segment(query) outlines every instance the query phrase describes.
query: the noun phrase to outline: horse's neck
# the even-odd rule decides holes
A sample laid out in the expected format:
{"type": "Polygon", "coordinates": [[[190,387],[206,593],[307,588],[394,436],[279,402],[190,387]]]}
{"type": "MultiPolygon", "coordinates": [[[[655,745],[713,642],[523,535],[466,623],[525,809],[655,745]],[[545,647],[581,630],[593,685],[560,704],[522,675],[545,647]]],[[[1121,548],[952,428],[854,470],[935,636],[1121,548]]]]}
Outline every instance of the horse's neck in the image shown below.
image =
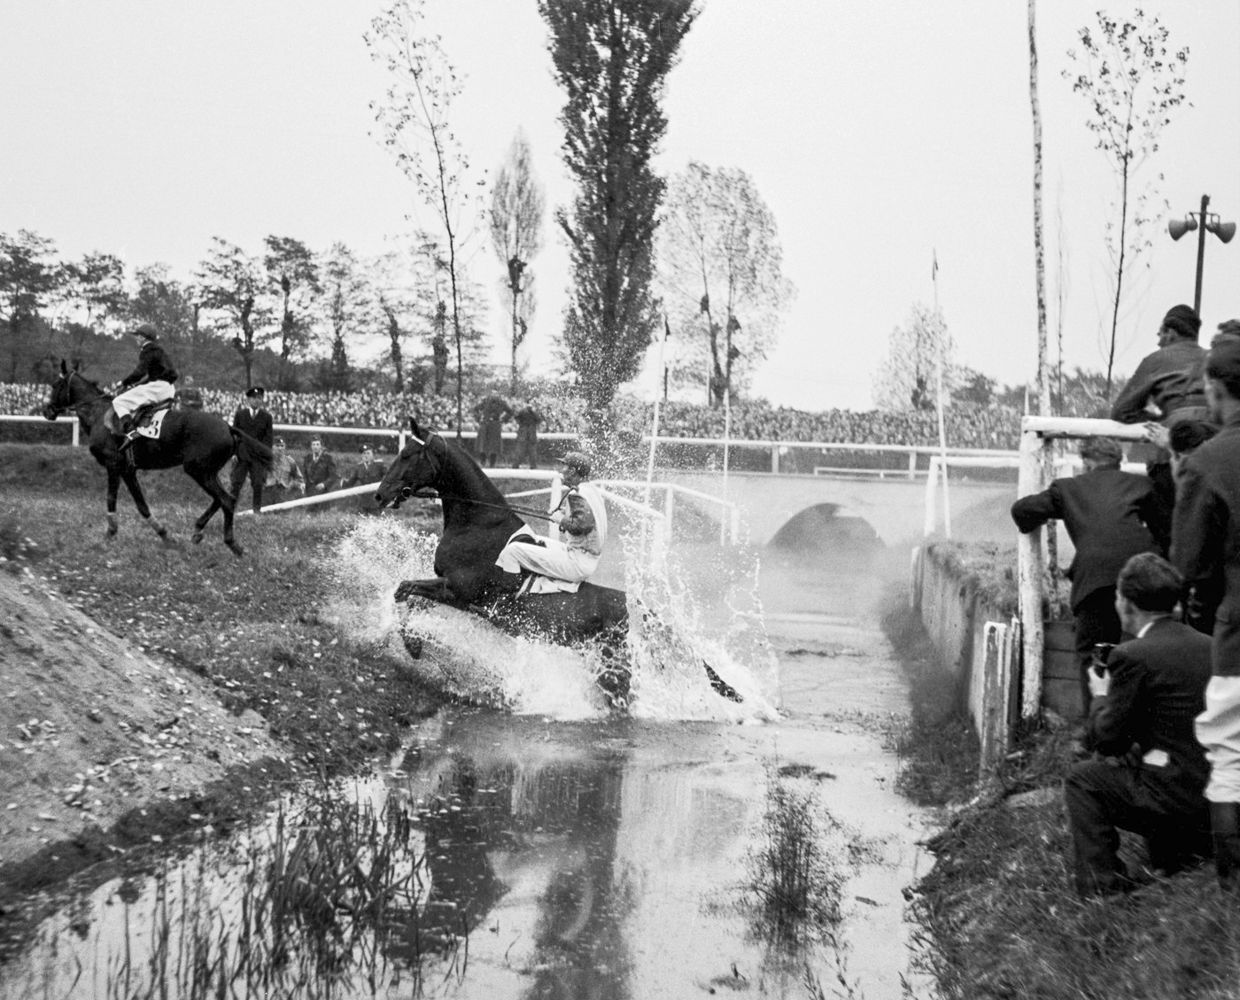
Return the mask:
{"type": "MultiPolygon", "coordinates": [[[[480,469],[475,468],[464,456],[450,456],[441,474],[442,484],[441,495],[463,498],[442,500],[445,528],[466,529],[476,525],[494,526],[505,518],[502,508],[506,507],[506,499],[480,469]]],[[[508,511],[514,521],[519,521],[515,513],[508,511]]]]}
{"type": "Polygon", "coordinates": [[[100,394],[93,396],[84,395],[72,405],[79,419],[86,427],[88,431],[100,419],[103,412],[111,402],[106,396],[100,394]]]}

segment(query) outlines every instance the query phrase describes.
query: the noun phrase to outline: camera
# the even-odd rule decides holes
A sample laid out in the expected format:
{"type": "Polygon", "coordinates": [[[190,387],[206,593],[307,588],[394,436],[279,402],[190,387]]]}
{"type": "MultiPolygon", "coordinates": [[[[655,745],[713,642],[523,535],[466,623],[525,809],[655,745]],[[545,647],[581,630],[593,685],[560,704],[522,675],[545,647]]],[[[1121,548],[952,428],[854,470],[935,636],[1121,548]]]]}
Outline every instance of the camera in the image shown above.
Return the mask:
{"type": "Polygon", "coordinates": [[[1100,677],[1105,673],[1109,657],[1116,644],[1107,642],[1100,642],[1093,645],[1091,656],[1091,666],[1094,672],[1100,677]]]}

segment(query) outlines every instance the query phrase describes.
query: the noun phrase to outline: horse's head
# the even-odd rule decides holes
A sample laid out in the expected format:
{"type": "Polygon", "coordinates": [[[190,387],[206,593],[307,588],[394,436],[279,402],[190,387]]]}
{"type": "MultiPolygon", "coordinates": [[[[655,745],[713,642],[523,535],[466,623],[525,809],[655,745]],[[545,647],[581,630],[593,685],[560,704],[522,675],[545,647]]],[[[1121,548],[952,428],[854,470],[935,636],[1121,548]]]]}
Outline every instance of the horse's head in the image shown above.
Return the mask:
{"type": "Polygon", "coordinates": [[[51,386],[49,398],[42,411],[43,415],[47,420],[54,421],[62,413],[72,408],[74,404],[71,383],[74,378],[82,378],[77,372],[77,364],[71,370],[62,359],[59,373],[51,386]]]}
{"type": "Polygon", "coordinates": [[[443,439],[423,431],[417,424],[416,418],[410,417],[411,436],[409,441],[386,472],[375,495],[375,501],[381,509],[391,503],[395,509],[416,490],[437,486],[444,459],[446,455],[443,439]]]}

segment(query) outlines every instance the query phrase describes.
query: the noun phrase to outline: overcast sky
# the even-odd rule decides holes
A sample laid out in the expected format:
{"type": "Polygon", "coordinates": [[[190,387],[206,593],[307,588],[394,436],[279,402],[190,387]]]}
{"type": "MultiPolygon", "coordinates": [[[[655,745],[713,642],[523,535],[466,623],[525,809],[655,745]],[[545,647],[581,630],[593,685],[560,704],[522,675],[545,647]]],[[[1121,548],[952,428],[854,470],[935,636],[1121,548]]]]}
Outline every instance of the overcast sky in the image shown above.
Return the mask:
{"type": "MultiPolygon", "coordinates": [[[[917,302],[932,303],[931,258],[940,261],[938,297],[963,362],[1011,384],[1033,376],[1036,348],[1032,238],[1031,145],[1025,5],[1014,0],[705,0],[666,89],[669,129],[657,166],[670,174],[693,160],[747,170],[778,220],[787,274],[799,289],[774,354],[756,378],[756,390],[780,405],[866,408],[889,334],[917,302]]],[[[9,1],[0,4],[7,87],[0,105],[0,232],[34,229],[71,257],[93,249],[120,254],[130,267],[164,261],[185,278],[217,234],[257,254],[266,233],[295,236],[320,249],[340,239],[362,254],[376,253],[422,218],[411,188],[373,138],[368,102],[381,94],[382,80],[361,39],[376,6],[357,0],[214,0],[199,5],[132,0],[9,1]]],[[[1114,175],[1084,126],[1088,108],[1061,77],[1067,51],[1095,5],[1074,0],[1040,0],[1039,19],[1049,279],[1057,281],[1056,234],[1062,232],[1066,262],[1065,353],[1068,366],[1103,367],[1109,286],[1101,235],[1114,175]]],[[[465,80],[457,126],[476,168],[495,173],[518,127],[526,130],[550,205],[566,204],[573,192],[558,159],[560,104],[535,0],[429,0],[430,13],[465,80]]],[[[1240,219],[1240,7],[1236,0],[1144,3],[1170,26],[1174,45],[1189,45],[1188,107],[1180,110],[1152,164],[1175,216],[1197,209],[1203,192],[1226,221],[1240,219]]],[[[1121,325],[1118,369],[1127,373],[1150,348],[1162,313],[1193,295],[1196,234],[1173,244],[1162,221],[1121,325]]],[[[1240,312],[1240,239],[1226,246],[1208,236],[1202,313],[1208,328],[1240,312]]],[[[533,331],[541,358],[565,302],[566,255],[549,227],[547,249],[535,261],[541,300],[533,331]]],[[[493,282],[499,268],[480,244],[475,257],[478,279],[493,282]]],[[[492,324],[500,357],[504,320],[497,307],[492,324]]],[[[1118,16],[1135,5],[1111,4],[1118,16]]]]}

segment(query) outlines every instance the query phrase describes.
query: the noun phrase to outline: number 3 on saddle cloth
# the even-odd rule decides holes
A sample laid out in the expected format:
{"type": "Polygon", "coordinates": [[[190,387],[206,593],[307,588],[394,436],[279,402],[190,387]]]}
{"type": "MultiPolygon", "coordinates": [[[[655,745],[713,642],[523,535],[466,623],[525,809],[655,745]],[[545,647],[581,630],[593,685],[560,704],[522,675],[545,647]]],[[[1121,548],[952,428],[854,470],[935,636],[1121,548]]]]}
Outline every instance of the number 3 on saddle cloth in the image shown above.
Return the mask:
{"type": "Polygon", "coordinates": [[[170,399],[156,403],[142,406],[135,412],[130,425],[130,434],[155,440],[160,438],[164,420],[172,408],[174,400],[170,399]]]}

